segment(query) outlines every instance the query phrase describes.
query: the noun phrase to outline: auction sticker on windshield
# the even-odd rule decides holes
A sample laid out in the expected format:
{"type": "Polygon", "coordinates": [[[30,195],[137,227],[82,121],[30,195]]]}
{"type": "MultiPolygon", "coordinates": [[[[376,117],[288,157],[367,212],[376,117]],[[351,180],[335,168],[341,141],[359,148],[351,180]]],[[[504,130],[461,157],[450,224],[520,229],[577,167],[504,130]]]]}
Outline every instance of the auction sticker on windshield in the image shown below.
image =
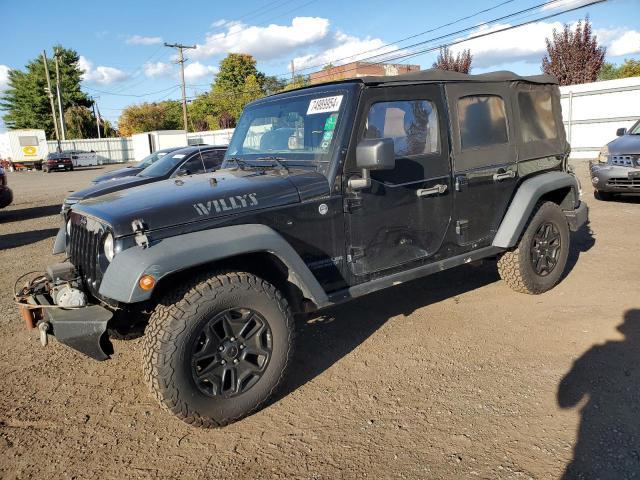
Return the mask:
{"type": "Polygon", "coordinates": [[[334,112],[339,110],[343,95],[337,95],[339,96],[324,97],[311,100],[308,108],[307,115],[314,114],[330,112],[334,112]]]}

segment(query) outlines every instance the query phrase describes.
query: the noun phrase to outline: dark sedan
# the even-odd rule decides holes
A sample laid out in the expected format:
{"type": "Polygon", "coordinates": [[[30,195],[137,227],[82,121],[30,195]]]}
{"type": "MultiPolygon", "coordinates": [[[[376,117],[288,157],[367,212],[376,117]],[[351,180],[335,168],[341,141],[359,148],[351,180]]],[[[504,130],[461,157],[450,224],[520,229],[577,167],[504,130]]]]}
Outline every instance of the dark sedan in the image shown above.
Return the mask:
{"type": "Polygon", "coordinates": [[[141,185],[156,182],[178,176],[190,175],[204,173],[213,171],[220,167],[227,147],[223,146],[195,146],[182,148],[166,154],[136,175],[119,178],[106,182],[97,183],[85,189],[73,193],[66,198],[63,205],[63,210],[67,210],[72,205],[86,199],[95,197],[141,185]]]}
{"type": "Polygon", "coordinates": [[[96,184],[106,181],[112,180],[118,178],[134,176],[136,175],[151,165],[164,156],[179,149],[185,147],[173,147],[171,148],[161,149],[145,157],[139,162],[136,164],[112,171],[106,174],[96,177],[91,183],[96,184]]]}
{"type": "Polygon", "coordinates": [[[54,171],[72,171],[74,167],[73,166],[72,160],[70,152],[59,152],[49,153],[45,159],[42,166],[42,171],[48,173],[54,171]]]}

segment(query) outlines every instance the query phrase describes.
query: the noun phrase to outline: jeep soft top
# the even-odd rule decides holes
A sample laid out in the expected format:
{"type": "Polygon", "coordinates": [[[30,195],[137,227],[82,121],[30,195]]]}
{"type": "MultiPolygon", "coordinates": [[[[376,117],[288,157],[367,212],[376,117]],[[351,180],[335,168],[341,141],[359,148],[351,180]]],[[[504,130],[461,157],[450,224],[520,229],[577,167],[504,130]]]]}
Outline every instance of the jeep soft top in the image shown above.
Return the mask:
{"type": "Polygon", "coordinates": [[[581,201],[578,180],[567,170],[568,145],[565,138],[556,80],[547,76],[521,77],[509,72],[469,75],[432,70],[393,77],[369,77],[316,85],[263,98],[246,106],[236,128],[221,170],[211,174],[175,178],[79,202],[65,213],[53,252],[67,255],[70,261],[48,267],[45,274],[29,281],[16,295],[28,326],[39,328],[44,344],[50,336],[96,359],[107,359],[110,352],[108,337],[144,330],[144,368],[146,381],[159,402],[184,421],[201,426],[221,426],[236,420],[261,407],[281,381],[293,351],[294,314],[314,311],[409,280],[480,259],[496,258],[500,275],[515,291],[538,295],[554,287],[564,273],[571,234],[586,222],[587,206],[581,201]]]}

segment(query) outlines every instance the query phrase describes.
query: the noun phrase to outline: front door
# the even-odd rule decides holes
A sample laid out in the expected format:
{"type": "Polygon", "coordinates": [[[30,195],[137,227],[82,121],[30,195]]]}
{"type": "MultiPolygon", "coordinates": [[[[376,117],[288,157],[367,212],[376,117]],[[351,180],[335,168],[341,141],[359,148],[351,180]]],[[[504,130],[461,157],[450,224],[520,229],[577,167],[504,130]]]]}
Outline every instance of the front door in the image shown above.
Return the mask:
{"type": "MultiPolygon", "coordinates": [[[[424,261],[438,251],[442,243],[450,221],[452,191],[448,141],[442,90],[434,85],[370,88],[364,92],[354,145],[363,138],[390,138],[394,141],[395,169],[371,172],[371,187],[355,191],[346,186],[345,207],[348,234],[347,257],[352,274],[359,276],[365,276],[402,266],[406,268],[424,261]]],[[[347,161],[347,178],[360,176],[355,166],[354,148],[347,161]]]]}

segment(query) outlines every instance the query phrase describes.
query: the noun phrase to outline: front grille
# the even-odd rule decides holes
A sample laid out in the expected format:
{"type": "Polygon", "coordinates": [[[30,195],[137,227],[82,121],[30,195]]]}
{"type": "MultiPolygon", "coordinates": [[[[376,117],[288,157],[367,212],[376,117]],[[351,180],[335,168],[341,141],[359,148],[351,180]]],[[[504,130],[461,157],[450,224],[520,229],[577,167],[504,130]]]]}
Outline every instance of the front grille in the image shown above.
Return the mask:
{"type": "Polygon", "coordinates": [[[614,177],[615,178],[610,178],[607,182],[608,185],[618,187],[636,188],[640,188],[640,177],[636,178],[614,177]]]}
{"type": "Polygon", "coordinates": [[[99,289],[102,278],[102,271],[100,267],[100,249],[105,232],[105,228],[101,224],[95,220],[76,213],[72,213],[71,218],[71,226],[69,244],[69,257],[72,264],[76,267],[85,287],[95,296],[99,289]]]}
{"type": "Polygon", "coordinates": [[[625,155],[611,155],[611,162],[613,165],[629,167],[640,166],[640,155],[623,154],[625,155]]]}

